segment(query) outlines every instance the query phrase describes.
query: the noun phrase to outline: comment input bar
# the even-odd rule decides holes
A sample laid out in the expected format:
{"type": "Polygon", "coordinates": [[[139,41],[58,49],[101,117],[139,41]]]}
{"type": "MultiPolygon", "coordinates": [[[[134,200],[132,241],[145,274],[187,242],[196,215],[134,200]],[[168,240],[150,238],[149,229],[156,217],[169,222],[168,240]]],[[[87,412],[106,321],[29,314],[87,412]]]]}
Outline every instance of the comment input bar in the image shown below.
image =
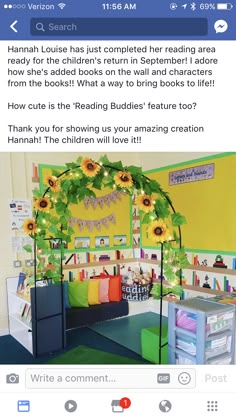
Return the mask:
{"type": "Polygon", "coordinates": [[[141,368],[118,368],[86,368],[42,369],[27,369],[25,378],[26,382],[26,388],[37,389],[120,389],[118,388],[127,389],[193,389],[196,385],[195,370],[186,368],[174,369],[156,369],[152,367],[151,369],[141,368]]]}

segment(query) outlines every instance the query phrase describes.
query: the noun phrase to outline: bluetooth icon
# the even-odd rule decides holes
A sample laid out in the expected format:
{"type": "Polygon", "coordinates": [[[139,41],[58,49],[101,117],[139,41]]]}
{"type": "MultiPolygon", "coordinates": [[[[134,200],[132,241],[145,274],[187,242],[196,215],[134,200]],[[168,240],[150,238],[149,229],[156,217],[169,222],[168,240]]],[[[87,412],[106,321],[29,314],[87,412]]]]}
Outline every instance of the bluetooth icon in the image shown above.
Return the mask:
{"type": "Polygon", "coordinates": [[[190,4],[190,9],[193,11],[197,10],[196,9],[196,2],[195,4],[194,2],[190,4]]]}

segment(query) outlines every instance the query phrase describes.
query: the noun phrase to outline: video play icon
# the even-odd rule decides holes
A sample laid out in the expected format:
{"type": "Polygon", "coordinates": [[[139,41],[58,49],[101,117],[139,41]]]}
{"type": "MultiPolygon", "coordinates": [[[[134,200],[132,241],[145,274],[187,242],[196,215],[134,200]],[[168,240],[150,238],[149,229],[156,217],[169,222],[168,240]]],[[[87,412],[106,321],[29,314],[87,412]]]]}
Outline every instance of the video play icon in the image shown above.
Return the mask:
{"type": "Polygon", "coordinates": [[[70,413],[75,412],[77,409],[77,405],[76,401],[72,400],[68,400],[68,402],[67,400],[64,406],[66,411],[70,413]]]}

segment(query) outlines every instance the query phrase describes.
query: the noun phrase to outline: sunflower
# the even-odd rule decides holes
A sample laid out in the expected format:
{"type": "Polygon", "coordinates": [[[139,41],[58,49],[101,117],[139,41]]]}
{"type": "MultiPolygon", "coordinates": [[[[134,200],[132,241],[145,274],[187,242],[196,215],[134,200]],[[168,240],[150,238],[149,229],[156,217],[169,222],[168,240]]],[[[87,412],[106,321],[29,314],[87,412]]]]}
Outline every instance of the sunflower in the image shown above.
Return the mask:
{"type": "Polygon", "coordinates": [[[119,171],[119,173],[118,171],[114,177],[115,184],[123,188],[125,187],[126,188],[132,187],[133,183],[133,180],[131,175],[129,172],[119,171]]]}
{"type": "Polygon", "coordinates": [[[34,204],[34,208],[37,210],[44,212],[48,212],[51,206],[51,204],[48,198],[44,197],[42,197],[35,200],[34,204]]]}
{"type": "Polygon", "coordinates": [[[53,192],[58,192],[60,188],[59,186],[59,182],[57,177],[50,175],[46,178],[46,180],[47,184],[53,192]]]}
{"type": "Polygon", "coordinates": [[[160,242],[162,243],[170,239],[170,234],[169,230],[163,220],[157,220],[153,222],[152,222],[148,228],[148,237],[154,242],[160,242]]]}
{"type": "Polygon", "coordinates": [[[81,169],[84,174],[85,175],[89,177],[93,177],[97,175],[101,168],[100,165],[99,165],[92,160],[86,157],[82,159],[81,165],[81,169]]]}
{"type": "Polygon", "coordinates": [[[139,195],[136,197],[135,204],[138,205],[139,209],[147,213],[150,212],[151,212],[154,210],[154,206],[152,198],[148,195],[139,195]]]}
{"type": "Polygon", "coordinates": [[[23,225],[23,228],[26,234],[30,235],[34,235],[35,234],[37,230],[37,226],[34,219],[26,219],[23,225]]]}

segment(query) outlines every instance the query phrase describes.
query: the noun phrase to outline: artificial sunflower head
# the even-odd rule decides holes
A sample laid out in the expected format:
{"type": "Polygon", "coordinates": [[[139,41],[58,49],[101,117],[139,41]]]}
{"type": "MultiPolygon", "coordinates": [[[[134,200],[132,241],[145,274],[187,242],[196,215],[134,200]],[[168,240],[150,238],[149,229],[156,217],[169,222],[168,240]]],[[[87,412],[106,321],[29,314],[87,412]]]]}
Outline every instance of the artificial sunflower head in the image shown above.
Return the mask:
{"type": "Polygon", "coordinates": [[[34,203],[34,208],[37,210],[44,212],[48,212],[51,206],[51,204],[48,198],[44,197],[42,197],[37,199],[36,199],[34,203]]]}
{"type": "Polygon", "coordinates": [[[154,210],[154,206],[152,198],[148,195],[146,195],[142,194],[144,195],[139,195],[136,197],[135,204],[138,205],[139,209],[147,213],[150,212],[151,212],[154,210]]]}
{"type": "Polygon", "coordinates": [[[23,228],[26,234],[30,235],[34,235],[35,234],[37,230],[37,226],[35,220],[33,219],[26,219],[23,225],[23,228]]]}
{"type": "Polygon", "coordinates": [[[57,177],[51,175],[47,177],[46,180],[48,187],[50,187],[50,189],[54,192],[58,192],[60,188],[59,186],[59,182],[57,177]]]}
{"type": "Polygon", "coordinates": [[[123,188],[127,188],[132,187],[133,183],[133,180],[131,175],[129,172],[119,171],[119,173],[118,171],[114,177],[115,184],[123,188]]]}
{"type": "Polygon", "coordinates": [[[169,230],[164,222],[164,221],[159,219],[151,223],[148,228],[148,236],[152,241],[157,243],[158,242],[162,243],[169,240],[170,238],[170,234],[169,230]]]}
{"type": "Polygon", "coordinates": [[[85,175],[89,177],[93,177],[97,175],[101,168],[100,165],[99,165],[92,160],[86,157],[82,159],[81,165],[81,169],[84,174],[85,175]]]}

